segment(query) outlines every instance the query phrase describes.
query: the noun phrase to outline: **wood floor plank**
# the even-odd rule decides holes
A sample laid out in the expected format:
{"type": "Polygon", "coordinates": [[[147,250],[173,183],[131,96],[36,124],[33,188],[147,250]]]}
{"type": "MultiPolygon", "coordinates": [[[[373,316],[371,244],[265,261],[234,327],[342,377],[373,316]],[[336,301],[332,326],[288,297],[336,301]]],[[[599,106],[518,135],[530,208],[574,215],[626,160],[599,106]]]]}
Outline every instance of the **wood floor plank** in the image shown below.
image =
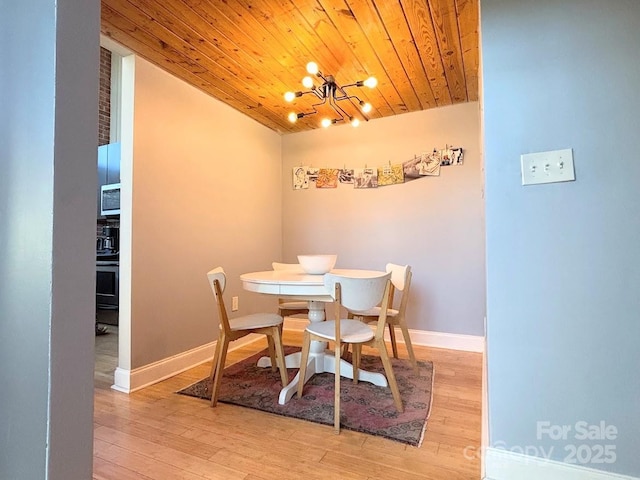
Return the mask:
{"type": "MultiPolygon", "coordinates": [[[[468,480],[480,478],[480,461],[476,452],[480,451],[482,359],[481,354],[414,346],[418,360],[433,361],[435,370],[433,403],[422,445],[418,448],[381,438],[343,429],[337,436],[332,427],[221,403],[214,409],[205,401],[174,393],[209,375],[210,363],[206,362],[178,375],[129,395],[110,389],[117,360],[116,352],[112,352],[110,364],[108,348],[100,348],[100,359],[96,367],[94,410],[94,480],[216,479],[221,478],[249,480],[296,479],[397,480],[468,480]]],[[[228,352],[227,366],[266,348],[263,339],[228,352]]],[[[284,344],[300,346],[302,334],[298,331],[284,331],[284,344]]],[[[400,357],[408,362],[405,348],[400,345],[400,357]]],[[[118,345],[111,336],[110,344],[118,345]]],[[[96,346],[103,337],[96,337],[96,346]]]]}

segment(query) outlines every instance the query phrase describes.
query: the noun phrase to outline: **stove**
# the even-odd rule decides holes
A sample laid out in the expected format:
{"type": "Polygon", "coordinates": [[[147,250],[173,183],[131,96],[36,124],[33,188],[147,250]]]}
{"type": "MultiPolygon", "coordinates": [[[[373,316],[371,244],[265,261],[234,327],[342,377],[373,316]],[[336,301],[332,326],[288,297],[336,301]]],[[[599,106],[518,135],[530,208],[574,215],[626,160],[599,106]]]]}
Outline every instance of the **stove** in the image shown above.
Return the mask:
{"type": "Polygon", "coordinates": [[[119,252],[110,250],[97,250],[96,255],[96,260],[99,261],[118,261],[119,259],[119,252]]]}
{"type": "Polygon", "coordinates": [[[107,309],[118,309],[119,305],[119,255],[117,251],[107,250],[97,250],[96,255],[96,304],[98,308],[107,309]]]}

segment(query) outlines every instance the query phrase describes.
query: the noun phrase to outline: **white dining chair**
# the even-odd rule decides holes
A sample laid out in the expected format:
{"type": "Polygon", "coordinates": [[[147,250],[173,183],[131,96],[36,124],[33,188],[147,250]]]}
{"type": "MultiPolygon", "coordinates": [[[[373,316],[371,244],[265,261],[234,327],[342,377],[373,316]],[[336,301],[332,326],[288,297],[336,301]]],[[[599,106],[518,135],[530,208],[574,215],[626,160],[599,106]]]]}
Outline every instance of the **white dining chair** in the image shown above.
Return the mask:
{"type": "Polygon", "coordinates": [[[305,329],[300,364],[298,392],[299,399],[303,395],[306,371],[310,348],[311,340],[334,342],[335,368],[334,428],[337,434],[340,430],[340,364],[342,344],[351,344],[353,348],[353,381],[357,383],[360,363],[362,345],[375,347],[379,353],[396,408],[399,412],[403,412],[403,404],[384,340],[384,330],[386,323],[387,307],[391,282],[391,273],[382,273],[374,277],[350,277],[334,274],[325,274],[324,279],[325,287],[334,300],[334,319],[312,323],[305,329]],[[343,307],[348,310],[365,311],[377,305],[382,305],[377,326],[375,330],[359,320],[342,318],[343,307]]]}
{"type": "MultiPolygon", "coordinates": [[[[399,358],[396,341],[395,328],[396,326],[400,328],[402,333],[407,351],[414,370],[417,369],[417,362],[406,323],[405,314],[409,296],[409,292],[412,275],[411,267],[408,265],[400,265],[389,263],[386,266],[386,271],[391,273],[391,280],[392,284],[389,295],[387,314],[387,322],[391,345],[394,358],[399,358]],[[398,309],[393,308],[395,298],[394,297],[396,291],[401,291],[401,296],[398,309]]],[[[357,311],[349,310],[348,318],[357,318],[367,323],[376,322],[379,318],[381,307],[377,306],[366,311],[357,311]]]]}
{"type": "MultiPolygon", "coordinates": [[[[309,310],[307,301],[292,301],[282,298],[278,298],[278,312],[281,316],[285,317],[302,314],[308,317],[309,310]]],[[[273,262],[272,265],[273,270],[278,271],[288,270],[289,271],[295,271],[303,274],[304,272],[299,264],[273,262]]]]}
{"type": "Polygon", "coordinates": [[[229,319],[223,297],[226,284],[226,275],[222,267],[217,267],[207,273],[208,280],[216,300],[220,322],[220,332],[210,374],[211,390],[211,405],[216,406],[228,348],[229,342],[243,337],[252,333],[265,334],[269,342],[269,348],[272,370],[276,371],[276,364],[280,371],[281,381],[284,388],[288,382],[288,375],[284,358],[284,350],[282,340],[282,331],[283,317],[274,313],[257,313],[229,319]]]}

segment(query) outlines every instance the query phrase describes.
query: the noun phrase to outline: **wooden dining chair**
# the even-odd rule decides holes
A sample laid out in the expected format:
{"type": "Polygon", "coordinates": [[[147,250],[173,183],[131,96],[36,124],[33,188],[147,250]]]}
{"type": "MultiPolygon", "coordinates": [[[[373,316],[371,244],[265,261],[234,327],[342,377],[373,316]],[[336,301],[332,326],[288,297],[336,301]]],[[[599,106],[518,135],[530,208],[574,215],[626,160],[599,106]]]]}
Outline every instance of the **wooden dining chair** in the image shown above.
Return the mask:
{"type": "Polygon", "coordinates": [[[223,298],[226,282],[226,276],[222,267],[218,267],[206,273],[216,301],[220,323],[220,332],[210,374],[211,386],[211,405],[216,406],[229,343],[252,333],[265,334],[269,342],[269,348],[272,370],[275,371],[277,365],[280,371],[281,381],[284,388],[288,382],[288,375],[285,364],[285,359],[282,338],[282,331],[283,317],[274,313],[257,313],[229,319],[223,298]]]}
{"type": "MultiPolygon", "coordinates": [[[[292,301],[282,298],[278,298],[278,313],[283,317],[291,316],[301,314],[308,316],[309,310],[307,301],[292,301]]],[[[301,264],[294,264],[274,262],[272,264],[273,270],[290,270],[302,273],[304,273],[300,265],[301,264]]]]}
{"type": "MultiPolygon", "coordinates": [[[[392,350],[394,358],[399,358],[397,346],[396,342],[395,327],[399,327],[402,333],[409,357],[414,369],[417,369],[417,362],[406,323],[405,314],[409,296],[409,292],[412,276],[411,267],[408,265],[399,265],[388,263],[385,270],[391,274],[391,280],[392,284],[390,289],[387,313],[387,322],[392,350]],[[394,296],[396,291],[401,291],[401,296],[398,309],[393,309],[394,301],[394,296]]],[[[380,315],[381,306],[377,306],[366,311],[357,311],[349,310],[348,318],[357,318],[367,323],[377,322],[380,315]]]]}
{"type": "Polygon", "coordinates": [[[384,333],[391,280],[391,273],[382,273],[375,277],[350,277],[334,274],[325,274],[324,283],[334,300],[334,318],[323,322],[315,322],[307,326],[304,333],[299,375],[298,398],[302,397],[311,340],[334,342],[335,365],[334,429],[337,434],[340,430],[340,371],[341,347],[343,343],[353,345],[353,381],[358,383],[358,370],[360,363],[362,345],[372,346],[378,350],[396,407],[400,413],[404,410],[398,387],[384,340],[384,333]],[[359,320],[342,318],[343,307],[349,310],[365,311],[377,305],[382,306],[375,331],[359,320]]]}

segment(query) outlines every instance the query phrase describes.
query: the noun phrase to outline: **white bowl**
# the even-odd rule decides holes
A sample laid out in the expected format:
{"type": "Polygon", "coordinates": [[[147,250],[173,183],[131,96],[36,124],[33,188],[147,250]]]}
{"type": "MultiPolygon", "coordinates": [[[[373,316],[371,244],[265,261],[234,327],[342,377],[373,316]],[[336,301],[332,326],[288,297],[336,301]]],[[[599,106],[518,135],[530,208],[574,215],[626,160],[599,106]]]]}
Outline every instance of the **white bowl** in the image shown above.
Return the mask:
{"type": "Polygon", "coordinates": [[[317,255],[298,255],[297,257],[301,267],[306,274],[324,274],[329,272],[335,266],[337,259],[337,255],[327,255],[319,254],[317,255]]]}

